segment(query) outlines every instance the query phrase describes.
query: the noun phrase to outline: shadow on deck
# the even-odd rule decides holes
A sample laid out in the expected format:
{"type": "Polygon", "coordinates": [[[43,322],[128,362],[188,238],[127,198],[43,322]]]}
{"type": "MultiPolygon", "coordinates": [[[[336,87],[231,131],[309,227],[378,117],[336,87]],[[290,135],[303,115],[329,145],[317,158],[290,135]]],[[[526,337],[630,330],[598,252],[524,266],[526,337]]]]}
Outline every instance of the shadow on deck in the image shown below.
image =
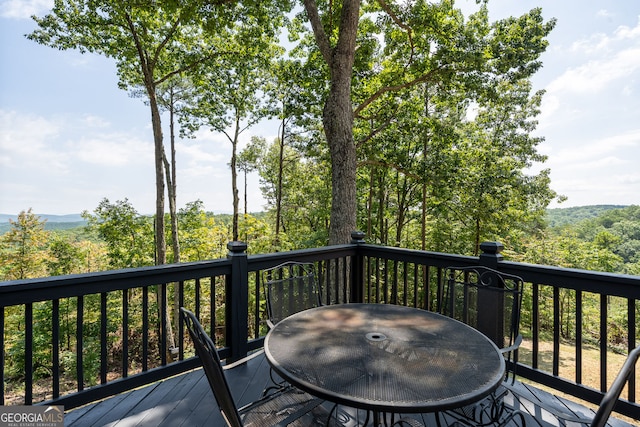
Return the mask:
{"type": "MultiPolygon", "coordinates": [[[[208,426],[222,427],[226,425],[219,411],[206,378],[201,368],[196,370],[69,411],[65,415],[65,426],[72,427],[102,426],[119,427],[150,426],[183,426],[187,427],[208,426]]],[[[548,427],[557,425],[541,407],[540,401],[546,406],[551,405],[566,412],[570,410],[578,415],[592,417],[593,411],[581,405],[558,398],[551,394],[528,385],[517,383],[514,387],[518,395],[517,400],[513,394],[509,394],[505,400],[509,405],[517,407],[527,414],[526,426],[548,427]]],[[[229,384],[239,407],[258,399],[261,392],[269,382],[269,366],[263,355],[250,360],[246,365],[242,365],[226,372],[229,384]]],[[[431,414],[417,415],[426,426],[436,426],[435,417],[431,414]]],[[[609,421],[610,427],[634,427],[629,423],[612,417],[609,421]]],[[[356,425],[364,419],[364,414],[352,412],[352,425],[356,425]]]]}

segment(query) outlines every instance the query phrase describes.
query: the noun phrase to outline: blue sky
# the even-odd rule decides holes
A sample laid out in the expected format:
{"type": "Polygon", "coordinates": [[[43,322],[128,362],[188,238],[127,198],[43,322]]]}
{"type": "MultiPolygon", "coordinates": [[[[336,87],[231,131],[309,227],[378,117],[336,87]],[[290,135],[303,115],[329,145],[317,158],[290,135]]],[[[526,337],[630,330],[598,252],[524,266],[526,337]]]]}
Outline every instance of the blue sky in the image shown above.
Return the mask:
{"type": "MultiPolygon", "coordinates": [[[[152,137],[148,107],[118,88],[114,62],[98,56],[43,47],[24,38],[35,26],[29,15],[44,15],[52,4],[53,0],[0,0],[0,193],[0,213],[13,214],[31,208],[39,214],[67,214],[93,210],[104,197],[113,201],[127,198],[140,213],[153,213],[155,201],[152,137]]],[[[536,134],[547,139],[538,149],[550,158],[542,167],[551,168],[552,188],[569,199],[559,207],[599,204],[640,204],[640,64],[640,2],[636,0],[489,0],[491,19],[520,14],[540,5],[546,19],[557,17],[558,23],[550,37],[550,46],[542,58],[545,67],[533,78],[535,89],[547,89],[536,134]]],[[[229,163],[231,144],[221,136],[203,129],[195,140],[183,141],[178,148],[178,203],[181,208],[188,201],[202,200],[207,210],[230,213],[232,204],[229,163]]],[[[262,210],[264,202],[260,195],[257,176],[251,176],[249,182],[249,211],[262,210]]],[[[246,131],[241,140],[247,142],[253,134],[272,140],[278,130],[269,122],[246,131]]],[[[467,11],[476,8],[475,0],[458,0],[457,5],[467,11]]]]}

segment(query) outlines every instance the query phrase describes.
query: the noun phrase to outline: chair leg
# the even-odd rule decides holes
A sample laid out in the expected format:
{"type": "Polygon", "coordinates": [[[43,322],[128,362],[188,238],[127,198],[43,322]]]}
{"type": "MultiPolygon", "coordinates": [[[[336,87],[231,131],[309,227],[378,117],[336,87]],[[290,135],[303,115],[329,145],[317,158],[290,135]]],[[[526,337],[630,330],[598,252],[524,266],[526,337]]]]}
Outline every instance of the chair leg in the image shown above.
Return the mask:
{"type": "Polygon", "coordinates": [[[282,390],[289,386],[289,385],[285,380],[279,379],[274,378],[274,373],[272,369],[270,369],[270,379],[271,381],[274,385],[266,387],[263,391],[262,394],[263,397],[270,393],[268,392],[282,390]]]}
{"type": "Polygon", "coordinates": [[[515,410],[509,414],[505,419],[501,421],[498,427],[506,427],[510,422],[516,418],[516,417],[520,419],[520,426],[525,427],[526,423],[524,415],[521,411],[517,410],[515,410]]]}

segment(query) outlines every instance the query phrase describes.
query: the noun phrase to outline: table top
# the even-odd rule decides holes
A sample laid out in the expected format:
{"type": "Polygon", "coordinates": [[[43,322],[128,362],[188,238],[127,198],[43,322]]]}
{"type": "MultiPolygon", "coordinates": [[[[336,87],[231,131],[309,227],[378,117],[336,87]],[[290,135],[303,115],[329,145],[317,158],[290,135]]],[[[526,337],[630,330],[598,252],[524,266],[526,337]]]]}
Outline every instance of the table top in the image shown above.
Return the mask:
{"type": "Polygon", "coordinates": [[[455,408],[481,399],[495,390],[503,379],[506,364],[495,344],[479,332],[463,323],[436,313],[408,307],[384,304],[340,304],[320,307],[297,313],[281,321],[268,333],[264,343],[266,357],[275,371],[290,383],[310,393],[327,400],[352,407],[389,412],[429,412],[455,408]]]}

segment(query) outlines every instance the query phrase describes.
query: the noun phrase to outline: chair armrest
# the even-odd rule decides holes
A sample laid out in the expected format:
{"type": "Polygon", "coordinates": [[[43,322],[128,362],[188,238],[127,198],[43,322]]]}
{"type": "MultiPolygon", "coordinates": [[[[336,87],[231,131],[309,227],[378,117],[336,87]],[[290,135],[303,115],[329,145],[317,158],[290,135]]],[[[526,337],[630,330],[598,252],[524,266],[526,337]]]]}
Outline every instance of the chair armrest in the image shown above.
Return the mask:
{"type": "Polygon", "coordinates": [[[521,334],[519,334],[512,345],[508,347],[500,349],[500,352],[503,354],[513,351],[517,350],[521,344],[523,340],[523,338],[521,334]]]}

